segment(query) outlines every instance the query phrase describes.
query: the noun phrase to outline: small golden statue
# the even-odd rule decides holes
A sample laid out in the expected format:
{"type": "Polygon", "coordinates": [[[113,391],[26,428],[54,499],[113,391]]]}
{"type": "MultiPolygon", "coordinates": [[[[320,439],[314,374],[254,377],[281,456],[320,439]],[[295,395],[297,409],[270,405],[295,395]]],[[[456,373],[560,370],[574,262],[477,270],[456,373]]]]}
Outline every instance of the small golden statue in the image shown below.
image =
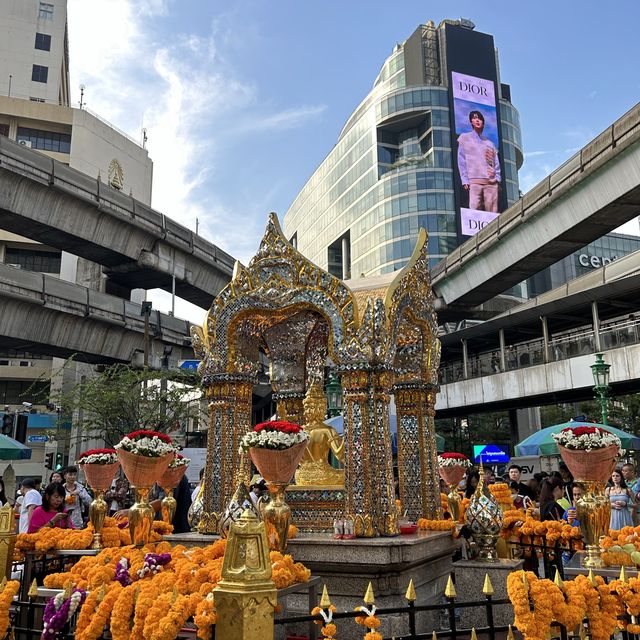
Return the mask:
{"type": "Polygon", "coordinates": [[[319,383],[315,382],[310,385],[303,402],[305,423],[304,428],[309,435],[308,445],[295,476],[296,485],[304,486],[331,487],[344,488],[344,470],[335,468],[329,464],[329,453],[333,454],[342,465],[344,461],[344,441],[334,428],[324,423],[326,412],[326,399],[322,387],[319,383]]]}

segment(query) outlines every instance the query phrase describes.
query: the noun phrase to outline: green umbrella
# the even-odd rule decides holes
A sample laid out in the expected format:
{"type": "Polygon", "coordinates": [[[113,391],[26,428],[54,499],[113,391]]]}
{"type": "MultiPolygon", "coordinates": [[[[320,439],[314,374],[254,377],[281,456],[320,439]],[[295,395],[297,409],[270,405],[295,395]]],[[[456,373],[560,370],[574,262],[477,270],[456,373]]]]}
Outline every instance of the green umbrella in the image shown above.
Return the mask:
{"type": "Polygon", "coordinates": [[[25,460],[31,458],[31,448],[16,440],[5,435],[0,434],[0,460],[25,460]]]}
{"type": "Polygon", "coordinates": [[[515,449],[516,455],[520,456],[543,455],[559,455],[559,451],[552,434],[560,432],[563,429],[570,427],[574,428],[579,427],[598,427],[606,430],[618,436],[621,441],[621,448],[629,450],[640,450],[640,438],[636,435],[625,432],[612,426],[578,421],[571,421],[564,423],[548,427],[534,433],[516,445],[515,449]]]}

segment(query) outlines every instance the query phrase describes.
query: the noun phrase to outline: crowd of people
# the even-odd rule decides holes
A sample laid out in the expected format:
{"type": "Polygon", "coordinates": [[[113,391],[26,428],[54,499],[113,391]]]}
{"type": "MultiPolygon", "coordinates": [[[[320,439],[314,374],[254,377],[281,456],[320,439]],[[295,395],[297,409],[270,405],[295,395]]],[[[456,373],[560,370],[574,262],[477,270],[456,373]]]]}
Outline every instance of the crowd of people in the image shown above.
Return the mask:
{"type": "MultiPolygon", "coordinates": [[[[576,504],[586,490],[583,485],[575,481],[568,468],[564,463],[560,463],[558,471],[536,473],[525,483],[521,481],[522,469],[515,463],[508,467],[506,477],[500,480],[509,484],[516,508],[531,509],[538,514],[542,521],[551,520],[564,521],[575,526],[580,526],[576,512],[576,504]]],[[[625,526],[632,526],[640,523],[640,479],[636,475],[635,465],[627,462],[613,472],[604,493],[611,503],[610,528],[618,530],[625,526]]],[[[472,496],[479,482],[479,473],[476,469],[468,472],[461,488],[468,499],[472,496]]],[[[496,482],[494,471],[488,467],[484,469],[484,484],[490,484],[496,482]]]]}
{"type": "MultiPolygon", "coordinates": [[[[88,518],[88,509],[93,499],[91,492],[77,480],[79,469],[75,466],[71,465],[51,474],[48,484],[43,489],[40,479],[24,478],[20,485],[19,494],[13,505],[18,525],[18,533],[34,533],[46,527],[80,529],[86,526],[88,518]]],[[[103,495],[109,510],[109,515],[119,518],[126,518],[133,499],[132,492],[125,476],[120,474],[113,482],[109,490],[103,495]]],[[[186,476],[184,476],[174,491],[177,506],[173,521],[174,533],[182,533],[190,531],[188,520],[188,511],[199,490],[201,485],[197,486],[193,492],[186,476]]],[[[161,503],[166,493],[156,484],[150,494],[150,503],[156,514],[156,518],[161,518],[161,503]]],[[[5,494],[4,483],[0,477],[0,502],[4,504],[11,503],[5,494]]]]}

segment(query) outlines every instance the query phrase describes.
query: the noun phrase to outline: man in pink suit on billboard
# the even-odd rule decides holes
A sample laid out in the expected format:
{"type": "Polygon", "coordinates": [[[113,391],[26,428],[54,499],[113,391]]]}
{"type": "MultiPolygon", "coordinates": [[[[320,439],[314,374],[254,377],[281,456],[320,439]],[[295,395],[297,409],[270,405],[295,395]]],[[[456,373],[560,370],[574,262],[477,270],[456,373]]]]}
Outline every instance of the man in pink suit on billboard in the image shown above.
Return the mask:
{"type": "Polygon", "coordinates": [[[469,192],[469,209],[498,213],[498,192],[501,175],[498,153],[492,141],[483,134],[485,122],[484,117],[480,111],[474,110],[469,113],[469,120],[473,130],[459,135],[458,141],[458,167],[463,188],[469,192]]]}

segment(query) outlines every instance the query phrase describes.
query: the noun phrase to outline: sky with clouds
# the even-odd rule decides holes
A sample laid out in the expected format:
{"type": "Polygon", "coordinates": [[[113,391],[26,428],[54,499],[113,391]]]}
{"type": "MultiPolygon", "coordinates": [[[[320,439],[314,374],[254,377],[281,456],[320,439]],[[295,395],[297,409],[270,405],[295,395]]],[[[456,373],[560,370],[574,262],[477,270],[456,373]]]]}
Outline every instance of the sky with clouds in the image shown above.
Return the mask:
{"type": "MultiPolygon", "coordinates": [[[[193,229],[197,218],[201,234],[244,262],[256,249],[270,210],[282,216],[294,197],[336,141],[342,125],[367,92],[394,44],[407,38],[421,22],[463,17],[473,20],[478,30],[493,34],[499,51],[502,81],[511,84],[513,102],[520,112],[526,161],[520,172],[521,189],[526,191],[635,104],[640,94],[640,73],[636,72],[640,46],[636,31],[640,18],[640,3],[635,0],[524,3],[498,0],[477,2],[447,0],[384,2],[377,0],[235,0],[223,3],[218,0],[68,0],[72,89],[73,101],[79,102],[79,84],[84,84],[86,106],[138,140],[147,129],[149,151],[154,163],[153,207],[193,229]]],[[[200,322],[204,313],[185,304],[178,305],[176,314],[200,322]]],[[[167,295],[157,294],[153,305],[166,311],[170,303],[167,295]]]]}

